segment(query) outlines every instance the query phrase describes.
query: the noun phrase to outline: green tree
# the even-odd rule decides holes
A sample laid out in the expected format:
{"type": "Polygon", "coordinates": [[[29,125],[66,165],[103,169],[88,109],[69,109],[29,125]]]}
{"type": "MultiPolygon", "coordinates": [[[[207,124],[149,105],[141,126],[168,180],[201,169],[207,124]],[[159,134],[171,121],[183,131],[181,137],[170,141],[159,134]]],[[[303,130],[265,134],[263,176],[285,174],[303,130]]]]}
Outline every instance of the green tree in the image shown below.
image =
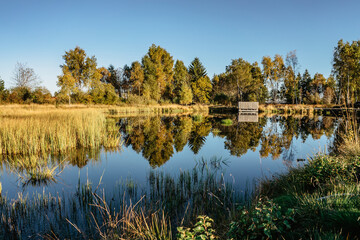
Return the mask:
{"type": "Polygon", "coordinates": [[[1,79],[1,75],[0,78],[0,102],[1,102],[5,101],[8,96],[8,92],[5,88],[5,85],[4,80],[1,79]]]}
{"type": "Polygon", "coordinates": [[[102,77],[102,75],[98,69],[95,56],[89,57],[88,58],[84,50],[77,46],[76,48],[65,53],[63,57],[65,64],[61,65],[62,71],[62,75],[58,76],[58,80],[57,85],[62,88],[60,91],[69,96],[69,105],[71,102],[71,94],[82,92],[83,88],[87,88],[91,85],[92,87],[96,86],[102,77]]]}
{"type": "Polygon", "coordinates": [[[252,72],[251,73],[252,68],[251,64],[244,60],[240,58],[239,59],[233,60],[232,61],[231,65],[230,65],[226,67],[226,71],[228,72],[228,76],[233,86],[236,87],[237,91],[236,97],[237,101],[243,101],[243,95],[247,93],[251,87],[253,83],[252,72]]]}
{"type": "Polygon", "coordinates": [[[190,83],[190,77],[187,69],[182,60],[177,60],[174,67],[174,95],[177,103],[178,101],[179,103],[181,93],[185,85],[183,84],[187,84],[188,87],[190,83]]]}
{"type": "Polygon", "coordinates": [[[307,98],[309,96],[311,89],[312,79],[310,74],[307,69],[306,69],[302,76],[302,77],[299,84],[300,88],[300,102],[303,103],[307,103],[309,102],[307,98]]]}
{"type": "Polygon", "coordinates": [[[192,130],[189,138],[189,142],[188,142],[190,149],[195,153],[193,154],[197,154],[205,143],[206,142],[206,138],[209,134],[211,130],[212,126],[212,125],[208,118],[206,118],[202,116],[194,116],[194,120],[192,126],[192,130]]]}
{"type": "Polygon", "coordinates": [[[210,99],[210,94],[212,91],[212,85],[210,79],[207,75],[206,69],[205,68],[200,61],[199,58],[195,58],[191,63],[189,67],[189,72],[191,84],[193,95],[195,101],[201,103],[209,103],[210,99]]]}
{"type": "Polygon", "coordinates": [[[256,62],[252,64],[252,68],[251,71],[252,75],[253,83],[249,89],[250,90],[248,93],[247,100],[250,101],[257,101],[261,103],[264,103],[268,97],[268,92],[267,88],[265,84],[265,79],[263,75],[260,67],[259,67],[257,62],[256,62]]]}
{"type": "Polygon", "coordinates": [[[350,44],[349,42],[343,43],[345,42],[341,39],[338,43],[334,50],[333,65],[333,71],[335,78],[338,82],[339,92],[340,96],[349,104],[354,101],[358,101],[358,96],[360,92],[360,41],[354,41],[350,44]]]}
{"type": "Polygon", "coordinates": [[[0,77],[0,93],[2,93],[5,89],[5,85],[4,80],[1,79],[1,75],[0,77]]]}
{"type": "Polygon", "coordinates": [[[173,74],[174,76],[173,68],[174,62],[172,56],[164,49],[159,46],[153,44],[149,49],[147,54],[142,58],[142,63],[144,70],[144,95],[156,100],[159,101],[164,94],[167,88],[168,87],[173,84],[173,74]]]}
{"type": "Polygon", "coordinates": [[[196,57],[191,63],[189,67],[189,72],[191,80],[191,82],[194,82],[198,80],[199,78],[207,76],[207,72],[205,68],[201,62],[200,62],[199,58],[196,57]]]}
{"type": "Polygon", "coordinates": [[[195,99],[196,102],[208,104],[210,99],[210,94],[212,90],[212,85],[210,80],[208,76],[206,76],[198,79],[194,82],[192,82],[192,87],[193,95],[195,99]]]}
{"type": "Polygon", "coordinates": [[[324,74],[316,73],[314,76],[314,77],[311,84],[311,89],[312,103],[316,103],[317,104],[321,102],[321,97],[323,93],[325,84],[326,82],[326,78],[322,75],[324,74]]]}
{"type": "Polygon", "coordinates": [[[132,86],[133,92],[136,92],[140,97],[141,93],[144,80],[144,73],[143,69],[141,65],[138,61],[136,61],[132,63],[131,68],[130,77],[130,81],[132,86]]]}
{"type": "Polygon", "coordinates": [[[284,85],[285,91],[285,97],[287,102],[290,103],[294,104],[297,98],[298,88],[298,82],[296,81],[300,80],[296,77],[292,67],[290,66],[288,66],[285,71],[284,85]]]}
{"type": "Polygon", "coordinates": [[[131,89],[132,86],[131,85],[130,76],[131,78],[131,67],[126,64],[125,64],[120,75],[121,75],[121,81],[120,79],[122,92],[121,96],[127,98],[131,89]]]}
{"type": "Polygon", "coordinates": [[[121,73],[120,69],[114,69],[116,68],[112,65],[110,65],[107,70],[109,71],[110,75],[104,79],[106,83],[110,83],[115,89],[117,94],[120,96],[121,94],[121,73]]]}
{"type": "Polygon", "coordinates": [[[182,104],[186,105],[191,104],[193,100],[193,96],[192,91],[188,84],[189,83],[183,82],[179,94],[179,103],[182,104]]]}
{"type": "Polygon", "coordinates": [[[187,144],[188,140],[189,139],[192,127],[192,119],[189,117],[179,117],[175,120],[174,125],[175,123],[174,132],[174,146],[177,152],[181,152],[186,144],[187,144]]]}
{"type": "Polygon", "coordinates": [[[49,90],[44,87],[37,87],[32,93],[32,98],[34,103],[43,104],[48,103],[46,104],[52,103],[52,96],[49,90]]]}

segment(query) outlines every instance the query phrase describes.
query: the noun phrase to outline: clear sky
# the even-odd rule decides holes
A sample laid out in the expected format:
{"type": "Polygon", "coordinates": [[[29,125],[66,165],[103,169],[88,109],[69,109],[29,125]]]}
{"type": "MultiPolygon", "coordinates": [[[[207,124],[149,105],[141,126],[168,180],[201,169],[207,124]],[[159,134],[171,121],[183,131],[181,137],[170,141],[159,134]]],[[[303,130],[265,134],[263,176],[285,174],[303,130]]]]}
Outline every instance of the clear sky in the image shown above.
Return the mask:
{"type": "Polygon", "coordinates": [[[27,63],[40,77],[43,85],[53,92],[59,89],[56,85],[57,77],[61,72],[59,65],[63,63],[62,55],[68,50],[78,46],[84,49],[88,55],[95,55],[98,61],[98,66],[108,67],[111,63],[116,67],[121,67],[143,57],[152,43],[162,46],[176,59],[183,60],[187,66],[195,57],[199,57],[208,71],[210,77],[215,73],[224,72],[225,66],[230,64],[231,59],[242,58],[251,62],[257,61],[260,63],[263,56],[273,56],[278,53],[285,57],[287,52],[296,49],[302,71],[308,68],[312,75],[317,72],[322,73],[326,76],[330,75],[333,50],[339,39],[351,41],[360,39],[360,1],[352,0],[250,0],[246,1],[178,0],[163,0],[89,1],[71,0],[67,1],[45,0],[0,0],[0,77],[5,80],[6,88],[11,87],[11,80],[16,62],[27,63]]]}

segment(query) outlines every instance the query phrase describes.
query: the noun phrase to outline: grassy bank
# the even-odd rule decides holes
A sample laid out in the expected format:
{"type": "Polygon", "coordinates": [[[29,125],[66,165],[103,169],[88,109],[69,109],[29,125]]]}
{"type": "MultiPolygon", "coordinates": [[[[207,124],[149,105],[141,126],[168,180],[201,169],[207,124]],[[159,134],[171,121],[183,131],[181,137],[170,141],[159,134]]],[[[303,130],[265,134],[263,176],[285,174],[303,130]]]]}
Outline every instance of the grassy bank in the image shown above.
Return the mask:
{"type": "Polygon", "coordinates": [[[317,112],[319,110],[315,110],[318,109],[331,108],[335,106],[333,105],[323,105],[319,104],[315,105],[299,104],[260,104],[259,107],[259,112],[269,113],[286,114],[298,114],[311,115],[317,112]]]}

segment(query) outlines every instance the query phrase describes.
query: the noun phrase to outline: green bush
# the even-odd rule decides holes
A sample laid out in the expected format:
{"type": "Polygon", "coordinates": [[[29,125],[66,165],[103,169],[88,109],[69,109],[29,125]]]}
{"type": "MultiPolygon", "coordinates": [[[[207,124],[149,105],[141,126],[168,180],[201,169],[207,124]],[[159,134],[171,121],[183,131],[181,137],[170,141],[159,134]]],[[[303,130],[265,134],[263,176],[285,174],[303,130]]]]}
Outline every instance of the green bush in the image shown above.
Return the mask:
{"type": "Polygon", "coordinates": [[[233,125],[233,121],[230,119],[222,119],[221,122],[221,124],[225,126],[229,126],[233,125]]]}
{"type": "Polygon", "coordinates": [[[192,239],[201,240],[208,240],[217,239],[219,238],[215,235],[215,231],[212,226],[214,220],[206,216],[198,216],[198,221],[194,226],[192,229],[188,228],[179,227],[177,228],[178,232],[177,237],[178,240],[194,240],[192,239]]]}
{"type": "Polygon", "coordinates": [[[248,210],[244,207],[240,209],[240,215],[238,216],[238,220],[231,223],[228,235],[232,240],[239,239],[250,239],[269,238],[269,239],[280,236],[286,232],[284,231],[291,229],[291,222],[293,222],[295,213],[294,209],[287,209],[284,213],[280,206],[270,200],[265,201],[260,199],[254,207],[248,210]]]}

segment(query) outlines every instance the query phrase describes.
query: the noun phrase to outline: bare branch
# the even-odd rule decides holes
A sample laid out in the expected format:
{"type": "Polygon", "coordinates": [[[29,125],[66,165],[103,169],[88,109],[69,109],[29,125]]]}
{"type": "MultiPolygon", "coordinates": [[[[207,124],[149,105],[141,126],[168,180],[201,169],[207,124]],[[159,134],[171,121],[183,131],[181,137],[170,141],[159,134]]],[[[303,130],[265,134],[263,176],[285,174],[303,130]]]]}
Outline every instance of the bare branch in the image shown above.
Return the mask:
{"type": "Polygon", "coordinates": [[[27,67],[27,65],[23,63],[17,62],[13,74],[13,84],[17,87],[22,87],[29,88],[31,89],[36,87],[39,83],[39,78],[38,76],[32,68],[27,67]]]}

